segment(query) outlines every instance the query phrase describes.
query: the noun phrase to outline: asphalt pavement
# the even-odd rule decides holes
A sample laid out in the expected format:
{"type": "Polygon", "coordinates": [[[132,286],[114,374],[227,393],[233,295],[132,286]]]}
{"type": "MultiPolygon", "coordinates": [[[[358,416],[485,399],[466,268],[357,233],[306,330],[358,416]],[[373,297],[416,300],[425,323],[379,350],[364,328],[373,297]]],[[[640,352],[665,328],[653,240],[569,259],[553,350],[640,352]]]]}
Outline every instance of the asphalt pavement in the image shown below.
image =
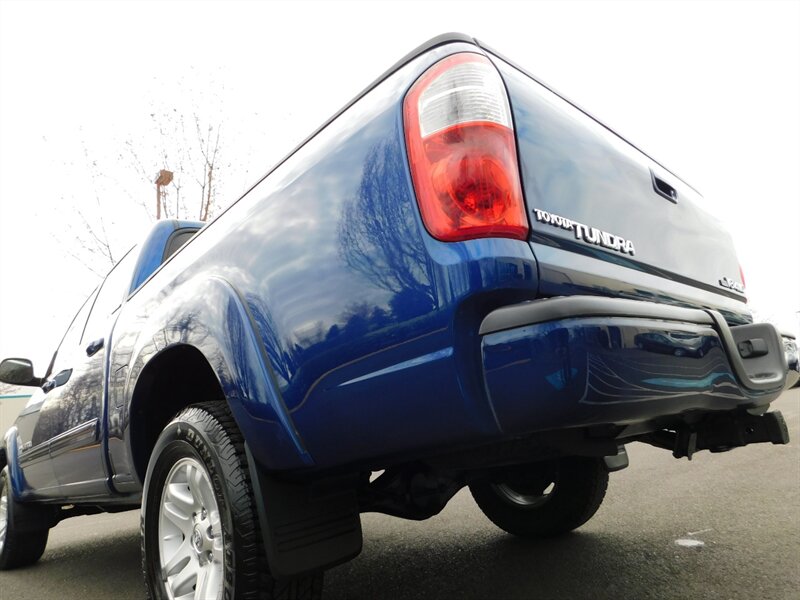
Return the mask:
{"type": "MultiPolygon", "coordinates": [[[[691,462],[673,459],[668,452],[637,444],[629,445],[630,468],[612,475],[607,498],[595,517],[577,532],[555,540],[525,543],[502,532],[484,518],[466,490],[459,493],[441,514],[420,524],[378,515],[364,515],[364,550],[358,558],[326,573],[325,599],[507,599],[735,599],[796,600],[800,595],[800,389],[784,394],[773,406],[785,414],[793,441],[789,446],[757,445],[723,454],[698,453],[691,462]]],[[[0,600],[35,599],[49,600],[144,599],[140,570],[137,511],[120,514],[82,517],[65,521],[52,530],[46,554],[35,567],[0,573],[0,600]]]]}

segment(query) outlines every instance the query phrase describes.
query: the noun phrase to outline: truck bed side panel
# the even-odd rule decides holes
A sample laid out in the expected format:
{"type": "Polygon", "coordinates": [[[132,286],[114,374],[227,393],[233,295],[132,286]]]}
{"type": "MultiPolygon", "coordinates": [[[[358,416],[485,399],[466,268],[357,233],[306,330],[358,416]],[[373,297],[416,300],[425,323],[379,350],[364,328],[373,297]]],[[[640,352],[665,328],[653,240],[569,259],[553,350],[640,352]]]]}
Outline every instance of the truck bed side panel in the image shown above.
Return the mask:
{"type": "MultiPolygon", "coordinates": [[[[528,244],[517,240],[479,240],[467,243],[443,244],[431,239],[422,227],[408,171],[402,124],[402,98],[419,73],[439,58],[460,48],[475,51],[475,46],[453,44],[432,51],[405,66],[338,117],[194,239],[131,299],[128,310],[147,315],[163,313],[162,304],[193,295],[196,282],[212,276],[226,281],[243,299],[274,374],[276,389],[316,466],[332,466],[380,451],[386,455],[435,444],[445,446],[468,436],[497,434],[478,376],[480,360],[477,344],[453,344],[467,334],[476,337],[477,326],[485,311],[467,316],[458,313],[463,300],[480,292],[497,295],[491,307],[535,296],[537,270],[528,244]],[[458,384],[458,373],[468,364],[459,354],[468,346],[473,351],[467,392],[458,384]]],[[[252,420],[270,419],[269,403],[261,397],[243,397],[242,404],[252,420]]],[[[270,460],[270,438],[250,438],[255,456],[273,469],[283,465],[270,460]]],[[[166,331],[182,325],[176,312],[168,322],[151,324],[166,331]]]]}

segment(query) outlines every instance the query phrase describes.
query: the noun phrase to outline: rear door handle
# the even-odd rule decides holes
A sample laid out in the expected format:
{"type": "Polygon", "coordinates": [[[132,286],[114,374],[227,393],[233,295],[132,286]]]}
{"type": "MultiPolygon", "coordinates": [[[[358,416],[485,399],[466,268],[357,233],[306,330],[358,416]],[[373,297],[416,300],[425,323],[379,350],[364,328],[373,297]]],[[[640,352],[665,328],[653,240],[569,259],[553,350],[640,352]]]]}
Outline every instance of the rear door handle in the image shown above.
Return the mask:
{"type": "Polygon", "coordinates": [[[100,338],[90,343],[86,348],[86,352],[87,356],[91,357],[104,347],[104,338],[100,338]]]}

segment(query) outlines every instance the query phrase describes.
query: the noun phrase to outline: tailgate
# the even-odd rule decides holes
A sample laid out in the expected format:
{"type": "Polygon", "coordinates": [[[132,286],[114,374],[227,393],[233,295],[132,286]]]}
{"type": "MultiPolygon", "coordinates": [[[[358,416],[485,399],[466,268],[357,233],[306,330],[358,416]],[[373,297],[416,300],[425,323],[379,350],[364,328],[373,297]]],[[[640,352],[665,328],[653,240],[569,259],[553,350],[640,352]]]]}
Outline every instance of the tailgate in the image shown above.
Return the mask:
{"type": "Polygon", "coordinates": [[[540,291],[542,295],[597,294],[620,296],[719,309],[732,321],[747,320],[741,274],[731,237],[719,222],[697,205],[703,198],[692,188],[590,116],[504,60],[491,56],[506,83],[516,128],[522,181],[531,223],[531,243],[540,266],[540,291]]]}

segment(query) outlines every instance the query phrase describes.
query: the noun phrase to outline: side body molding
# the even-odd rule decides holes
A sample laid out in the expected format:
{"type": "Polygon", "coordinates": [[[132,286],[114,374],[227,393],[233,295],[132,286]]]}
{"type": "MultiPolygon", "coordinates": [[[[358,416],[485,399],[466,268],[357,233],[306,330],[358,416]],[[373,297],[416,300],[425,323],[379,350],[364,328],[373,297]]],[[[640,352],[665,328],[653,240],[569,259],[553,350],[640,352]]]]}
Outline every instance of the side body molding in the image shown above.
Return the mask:
{"type": "Polygon", "coordinates": [[[229,282],[218,276],[206,276],[177,283],[169,292],[131,304],[116,326],[123,333],[115,340],[110,363],[108,408],[109,454],[115,490],[123,493],[140,491],[142,483],[133,463],[131,416],[147,399],[138,387],[147,379],[148,369],[158,368],[159,359],[174,349],[190,347],[200,352],[214,372],[239,427],[250,444],[253,457],[265,468],[278,470],[313,466],[313,460],[305,448],[277,386],[268,355],[256,330],[247,303],[229,282]]]}

